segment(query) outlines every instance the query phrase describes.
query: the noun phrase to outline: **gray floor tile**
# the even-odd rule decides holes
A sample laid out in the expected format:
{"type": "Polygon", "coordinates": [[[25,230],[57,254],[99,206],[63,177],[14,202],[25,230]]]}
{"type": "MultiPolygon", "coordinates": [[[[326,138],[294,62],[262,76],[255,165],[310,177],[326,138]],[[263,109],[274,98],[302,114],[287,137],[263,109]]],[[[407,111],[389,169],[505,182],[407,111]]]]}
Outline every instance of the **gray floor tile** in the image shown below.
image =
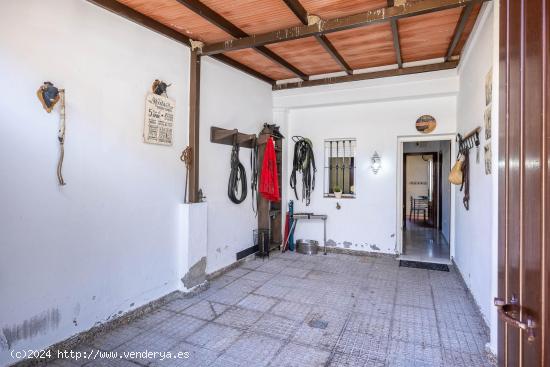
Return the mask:
{"type": "Polygon", "coordinates": [[[285,301],[283,300],[274,306],[269,312],[275,315],[284,317],[295,320],[300,322],[304,321],[307,315],[312,311],[313,307],[309,305],[295,302],[285,301]]]}
{"type": "Polygon", "coordinates": [[[249,292],[241,291],[234,290],[232,289],[223,288],[208,295],[206,299],[214,302],[229,305],[234,305],[247,296],[249,292]]]}
{"type": "Polygon", "coordinates": [[[234,269],[229,271],[230,272],[226,273],[229,277],[230,276],[238,278],[241,277],[246,274],[250,272],[252,270],[242,267],[238,267],[234,269]]]}
{"type": "Polygon", "coordinates": [[[252,280],[257,282],[264,283],[273,278],[273,274],[268,273],[259,271],[251,271],[242,277],[242,279],[252,280]]]}
{"type": "Polygon", "coordinates": [[[391,342],[386,361],[387,365],[393,367],[415,367],[419,366],[426,367],[436,367],[443,366],[442,353],[440,348],[392,340],[391,342]]]}
{"type": "Polygon", "coordinates": [[[117,358],[101,358],[103,359],[99,359],[92,361],[91,361],[84,366],[88,367],[139,367],[139,364],[136,363],[128,360],[117,358]]]}
{"type": "Polygon", "coordinates": [[[181,312],[185,315],[192,316],[199,319],[210,321],[214,319],[225,311],[230,306],[214,302],[207,300],[203,300],[181,312]]]}
{"type": "Polygon", "coordinates": [[[335,351],[339,353],[352,355],[368,359],[379,360],[383,360],[387,354],[389,343],[389,339],[387,334],[383,333],[368,334],[358,333],[353,331],[346,330],[342,334],[336,344],[335,351]]]}
{"type": "Polygon", "coordinates": [[[144,332],[144,330],[133,326],[128,325],[124,325],[109,331],[105,333],[102,333],[96,336],[88,343],[94,347],[106,351],[112,351],[117,347],[134,338],[140,334],[144,332]]]}
{"type": "Polygon", "coordinates": [[[146,351],[161,352],[175,351],[174,347],[178,344],[178,340],[169,336],[160,333],[156,331],[148,331],[139,335],[135,338],[114,349],[120,354],[135,352],[136,354],[128,359],[144,365],[149,364],[154,360],[142,352],[146,351]]]}
{"type": "Polygon", "coordinates": [[[207,322],[190,316],[184,315],[178,315],[174,317],[158,323],[155,327],[150,329],[152,331],[172,338],[181,341],[204,325],[207,322]]]}
{"type": "Polygon", "coordinates": [[[175,317],[177,314],[171,311],[163,309],[157,309],[157,310],[150,312],[131,322],[129,325],[135,327],[143,329],[148,330],[156,326],[165,320],[175,317]]]}
{"type": "MultiPolygon", "coordinates": [[[[91,364],[89,360],[52,362],[48,365],[74,367],[87,363],[91,366],[133,367],[134,362],[142,366],[195,366],[234,367],[281,366],[465,366],[472,367],[491,366],[484,349],[488,339],[488,331],[478,309],[453,268],[448,273],[398,267],[398,261],[389,257],[372,258],[337,254],[308,256],[288,252],[284,254],[275,253],[269,260],[252,260],[212,281],[209,289],[191,298],[178,298],[126,325],[95,337],[91,342],[94,348],[121,351],[189,352],[189,358],[145,359],[135,358],[131,362],[102,360],[91,364]]],[[[74,348],[89,351],[92,347],[83,344],[74,348]]]]}
{"type": "Polygon", "coordinates": [[[259,334],[251,333],[247,333],[241,337],[238,341],[228,348],[218,359],[227,364],[217,364],[221,366],[230,365],[252,366],[257,367],[267,366],[271,361],[283,344],[283,341],[259,334]]]}
{"type": "Polygon", "coordinates": [[[269,366],[272,367],[324,367],[330,356],[330,352],[312,348],[312,347],[290,343],[283,346],[283,347],[277,354],[269,366]]]}
{"type": "Polygon", "coordinates": [[[270,284],[265,284],[260,287],[253,292],[256,294],[274,298],[282,299],[293,289],[291,288],[286,287],[270,284]]]}
{"type": "Polygon", "coordinates": [[[364,314],[366,313],[353,312],[345,327],[346,330],[365,334],[382,333],[388,335],[390,334],[390,328],[393,320],[389,317],[382,317],[372,312],[364,314]]]}
{"type": "Polygon", "coordinates": [[[393,321],[392,326],[391,339],[409,343],[418,344],[440,348],[441,347],[441,343],[438,330],[436,326],[425,326],[405,321],[393,321]]]}
{"type": "Polygon", "coordinates": [[[299,322],[279,316],[274,315],[266,313],[254,324],[251,326],[250,330],[259,333],[275,338],[282,339],[287,339],[291,337],[295,332],[299,325],[299,322]]]}
{"type": "Polygon", "coordinates": [[[152,367],[178,367],[182,366],[189,367],[206,367],[211,365],[215,361],[218,356],[218,353],[214,351],[199,347],[186,343],[179,343],[173,348],[175,356],[182,356],[182,358],[166,358],[162,360],[158,358],[152,361],[150,365],[152,367]]]}
{"type": "Polygon", "coordinates": [[[374,358],[362,357],[354,355],[338,353],[334,353],[331,357],[327,367],[382,367],[386,366],[385,359],[378,359],[374,358]]]}
{"type": "Polygon", "coordinates": [[[215,320],[215,322],[221,324],[241,329],[247,329],[259,319],[262,315],[262,313],[257,311],[249,310],[237,307],[232,307],[226,311],[215,320]]]}
{"type": "Polygon", "coordinates": [[[483,354],[473,354],[461,352],[451,351],[443,349],[442,353],[443,357],[443,362],[444,366],[465,367],[490,367],[494,366],[488,358],[483,354]]]}
{"type": "Polygon", "coordinates": [[[205,326],[194,333],[186,339],[187,342],[208,349],[220,352],[226,349],[235,342],[236,342],[243,332],[240,330],[223,325],[212,323],[210,323],[205,326]]]}
{"type": "Polygon", "coordinates": [[[277,300],[263,296],[252,294],[251,293],[236,305],[243,308],[261,312],[266,312],[277,303],[277,300]]]}
{"type": "Polygon", "coordinates": [[[485,354],[485,346],[488,341],[489,340],[478,335],[466,332],[454,330],[446,328],[440,328],[439,331],[441,335],[441,343],[443,348],[450,351],[461,352],[471,354],[485,354]]]}

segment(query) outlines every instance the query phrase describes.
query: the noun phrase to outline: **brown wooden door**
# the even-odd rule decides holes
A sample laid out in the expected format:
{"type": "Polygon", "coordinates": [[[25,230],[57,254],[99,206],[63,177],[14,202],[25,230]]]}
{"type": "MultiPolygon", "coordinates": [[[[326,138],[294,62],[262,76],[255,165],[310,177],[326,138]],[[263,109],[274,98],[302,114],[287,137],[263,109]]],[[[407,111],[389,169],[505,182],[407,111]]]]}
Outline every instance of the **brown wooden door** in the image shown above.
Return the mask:
{"type": "Polygon", "coordinates": [[[498,357],[500,366],[550,366],[550,257],[548,221],[550,176],[549,171],[549,97],[548,90],[550,86],[549,69],[550,56],[549,49],[550,0],[501,0],[500,21],[500,121],[499,142],[499,298],[495,303],[499,303],[499,343],[498,357]]]}

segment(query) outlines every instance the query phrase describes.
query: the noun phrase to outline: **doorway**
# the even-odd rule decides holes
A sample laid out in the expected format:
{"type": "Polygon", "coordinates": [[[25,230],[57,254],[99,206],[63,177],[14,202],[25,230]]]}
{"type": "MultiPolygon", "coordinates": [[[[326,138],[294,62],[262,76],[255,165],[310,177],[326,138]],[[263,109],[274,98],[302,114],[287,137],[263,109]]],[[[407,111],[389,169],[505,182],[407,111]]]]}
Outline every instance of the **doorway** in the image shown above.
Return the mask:
{"type": "Polygon", "coordinates": [[[402,143],[400,151],[401,160],[401,206],[402,210],[400,214],[401,222],[400,230],[401,250],[401,259],[426,262],[449,263],[451,255],[451,186],[446,178],[451,166],[451,141],[447,139],[440,140],[420,141],[407,141],[402,143]]]}

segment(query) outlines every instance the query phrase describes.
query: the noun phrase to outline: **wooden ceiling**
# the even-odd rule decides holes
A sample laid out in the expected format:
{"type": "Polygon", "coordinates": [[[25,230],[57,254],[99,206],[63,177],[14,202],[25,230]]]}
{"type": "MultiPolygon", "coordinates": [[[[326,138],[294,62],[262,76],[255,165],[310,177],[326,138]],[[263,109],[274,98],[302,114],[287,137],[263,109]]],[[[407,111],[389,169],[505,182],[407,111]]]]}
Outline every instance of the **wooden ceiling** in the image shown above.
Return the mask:
{"type": "Polygon", "coordinates": [[[435,70],[433,66],[427,68],[407,67],[406,63],[437,59],[442,59],[441,69],[455,67],[463,47],[471,32],[484,0],[199,0],[88,0],[96,4],[184,43],[189,43],[189,39],[202,42],[207,46],[197,50],[198,54],[209,55],[273,84],[275,89],[314,85],[319,85],[319,81],[309,80],[311,76],[344,71],[343,81],[355,80],[362,74],[354,71],[374,67],[388,67],[394,69],[397,75],[422,71],[435,70]],[[300,83],[275,84],[274,82],[293,78],[303,79],[300,83]],[[312,33],[312,24],[318,27],[312,33]],[[240,41],[235,43],[225,42],[230,40],[240,41]]]}

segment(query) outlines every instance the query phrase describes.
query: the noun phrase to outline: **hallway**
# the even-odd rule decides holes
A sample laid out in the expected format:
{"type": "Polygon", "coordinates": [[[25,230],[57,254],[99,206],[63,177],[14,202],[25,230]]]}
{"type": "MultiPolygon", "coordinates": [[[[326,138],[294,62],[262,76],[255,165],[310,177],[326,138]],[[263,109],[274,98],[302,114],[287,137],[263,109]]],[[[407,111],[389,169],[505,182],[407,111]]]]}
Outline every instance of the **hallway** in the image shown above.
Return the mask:
{"type": "Polygon", "coordinates": [[[252,260],[212,281],[209,289],[193,298],[178,298],[122,326],[84,341],[72,349],[88,353],[89,358],[77,361],[53,361],[50,365],[123,366],[149,365],[154,366],[349,366],[468,366],[492,366],[486,356],[485,345],[488,341],[488,331],[477,308],[454,268],[449,272],[432,271],[399,267],[396,260],[388,256],[376,257],[340,255],[336,254],[309,256],[292,253],[276,253],[268,260],[252,260]],[[123,352],[136,352],[146,350],[157,352],[190,352],[188,359],[119,359],[115,361],[104,358],[93,361],[98,350],[118,352],[118,359],[123,352]]]}
{"type": "Polygon", "coordinates": [[[403,258],[419,261],[434,262],[449,263],[450,259],[450,249],[449,244],[442,234],[440,230],[429,225],[418,222],[407,220],[407,227],[403,231],[403,258]]]}

